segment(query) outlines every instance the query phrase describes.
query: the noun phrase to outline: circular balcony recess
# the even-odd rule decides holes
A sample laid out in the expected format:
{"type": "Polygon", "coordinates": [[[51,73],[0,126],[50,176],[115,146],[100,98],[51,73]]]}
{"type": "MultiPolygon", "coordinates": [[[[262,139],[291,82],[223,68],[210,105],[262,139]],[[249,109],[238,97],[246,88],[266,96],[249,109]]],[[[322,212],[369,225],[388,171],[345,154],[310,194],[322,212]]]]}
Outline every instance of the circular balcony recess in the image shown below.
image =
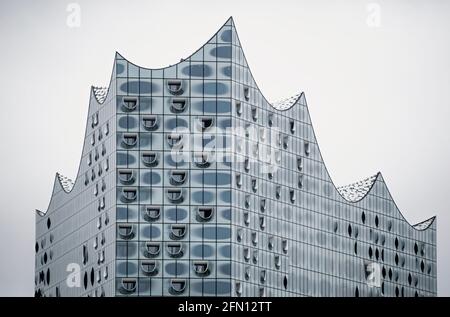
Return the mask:
{"type": "Polygon", "coordinates": [[[236,102],[235,107],[237,115],[239,115],[239,117],[242,113],[242,106],[241,102],[236,102]]]}
{"type": "Polygon", "coordinates": [[[137,197],[137,189],[135,188],[122,188],[122,192],[121,199],[124,203],[129,203],[135,201],[137,197]]]}
{"type": "Polygon", "coordinates": [[[118,176],[119,180],[122,184],[129,185],[133,183],[135,181],[136,177],[135,171],[130,169],[119,169],[118,172],[118,176]]]}
{"type": "Polygon", "coordinates": [[[250,217],[248,212],[247,211],[243,213],[243,217],[245,225],[248,226],[250,223],[250,217]]]}
{"type": "Polygon", "coordinates": [[[158,165],[158,154],[155,152],[142,152],[141,157],[142,162],[145,166],[150,167],[154,167],[158,165]]]}
{"type": "Polygon", "coordinates": [[[280,269],[281,265],[281,259],[279,255],[276,255],[274,259],[275,263],[275,265],[276,269],[280,269]]]}
{"type": "Polygon", "coordinates": [[[126,133],[122,135],[122,145],[127,148],[131,148],[137,145],[138,137],[139,136],[135,133],[126,133]]]}
{"type": "Polygon", "coordinates": [[[179,258],[183,256],[183,247],[181,243],[168,243],[167,246],[167,251],[170,257],[175,258],[179,258]]]}
{"type": "Polygon", "coordinates": [[[171,280],[170,281],[170,292],[175,295],[181,294],[185,291],[186,287],[186,280],[184,279],[173,279],[171,280]]]}
{"type": "Polygon", "coordinates": [[[241,296],[242,294],[242,290],[243,288],[241,282],[235,282],[235,291],[237,296],[241,296]]]}
{"type": "Polygon", "coordinates": [[[212,155],[208,152],[194,152],[194,163],[195,163],[197,167],[204,168],[206,168],[210,166],[210,155],[212,155]]]}
{"type": "Polygon", "coordinates": [[[203,132],[204,132],[210,129],[214,124],[214,118],[210,117],[200,117],[198,118],[197,119],[198,129],[203,132]]]}
{"type": "Polygon", "coordinates": [[[268,123],[269,127],[272,127],[274,122],[274,118],[273,113],[269,113],[268,118],[268,123]]]}
{"type": "Polygon", "coordinates": [[[256,122],[258,118],[258,111],[256,107],[252,107],[251,110],[253,122],[254,121],[256,122]]]}
{"type": "Polygon", "coordinates": [[[172,224],[170,228],[171,228],[171,230],[170,235],[171,239],[178,240],[182,239],[185,237],[187,229],[185,224],[172,224]]]}
{"type": "Polygon", "coordinates": [[[143,216],[145,220],[150,222],[157,221],[160,217],[161,211],[161,207],[157,206],[145,206],[144,209],[144,214],[143,216]]]}
{"type": "Polygon", "coordinates": [[[166,193],[167,195],[168,200],[173,203],[176,204],[182,203],[184,199],[182,189],[168,189],[166,193]]]}
{"type": "Polygon", "coordinates": [[[182,148],[183,142],[183,134],[173,133],[169,133],[171,134],[167,134],[167,142],[171,148],[178,149],[182,148]]]}
{"type": "Polygon", "coordinates": [[[170,183],[175,186],[183,185],[186,181],[187,177],[187,171],[181,170],[172,170],[170,173],[170,183]]]}
{"type": "Polygon", "coordinates": [[[287,254],[288,250],[288,244],[287,240],[283,240],[282,243],[282,249],[284,254],[287,254]]]}
{"type": "Polygon", "coordinates": [[[144,275],[149,276],[153,276],[158,274],[159,269],[159,265],[157,261],[142,260],[144,261],[141,262],[141,269],[144,275]]]}
{"type": "Polygon", "coordinates": [[[289,124],[291,133],[294,134],[296,130],[295,126],[295,122],[294,120],[290,120],[289,124]]]}
{"type": "Polygon", "coordinates": [[[209,262],[207,261],[194,261],[193,264],[195,274],[202,277],[207,276],[210,274],[209,262]]]}
{"type": "Polygon", "coordinates": [[[119,224],[118,227],[118,233],[121,238],[125,240],[129,240],[133,238],[134,237],[134,233],[133,226],[130,224],[119,224]]]}
{"type": "Polygon", "coordinates": [[[274,239],[273,237],[269,237],[268,242],[268,246],[269,250],[273,250],[274,246],[274,239]]]}
{"type": "Polygon", "coordinates": [[[304,144],[304,151],[306,156],[309,156],[311,151],[311,148],[310,143],[306,142],[304,144]]]}
{"type": "Polygon", "coordinates": [[[142,117],[142,124],[144,129],[148,131],[154,131],[158,129],[158,117],[153,115],[147,115],[142,117]]]}
{"type": "Polygon", "coordinates": [[[244,94],[244,97],[247,102],[250,98],[250,91],[249,87],[244,87],[244,92],[243,90],[244,94]]]}
{"type": "Polygon", "coordinates": [[[198,207],[197,209],[197,213],[196,215],[197,221],[202,222],[206,222],[211,220],[214,213],[214,208],[212,207],[198,207]]]}
{"type": "Polygon", "coordinates": [[[240,229],[238,229],[237,232],[237,238],[236,236],[237,242],[241,242],[243,237],[243,231],[240,229]]]}
{"type": "Polygon", "coordinates": [[[249,248],[244,248],[243,253],[244,259],[247,263],[250,259],[250,252],[249,248]]]}
{"type": "Polygon", "coordinates": [[[301,157],[298,157],[297,160],[297,169],[300,171],[302,171],[303,167],[303,161],[301,157]]]}
{"type": "Polygon", "coordinates": [[[260,209],[261,213],[264,213],[266,211],[267,207],[267,203],[265,198],[263,198],[262,200],[261,198],[260,205],[260,209]]]}
{"type": "Polygon", "coordinates": [[[170,110],[171,112],[176,114],[183,113],[187,108],[188,103],[186,99],[182,98],[175,98],[171,100],[170,105],[170,110]]]}
{"type": "Polygon", "coordinates": [[[138,98],[136,97],[123,97],[121,107],[122,105],[122,110],[126,112],[131,112],[135,110],[136,110],[138,103],[138,98]]]}
{"type": "Polygon", "coordinates": [[[161,248],[159,243],[150,241],[146,241],[144,245],[144,255],[148,258],[152,258],[156,257],[160,254],[160,250],[161,248]]]}
{"type": "Polygon", "coordinates": [[[251,272],[249,267],[246,267],[245,272],[245,279],[248,281],[251,277],[251,272]]]}
{"type": "Polygon", "coordinates": [[[167,82],[167,86],[170,93],[174,95],[178,95],[182,94],[184,90],[183,88],[183,84],[182,80],[168,80],[167,82]]]}
{"type": "Polygon", "coordinates": [[[242,179],[241,174],[236,174],[236,185],[240,188],[242,185],[242,179]]]}
{"type": "Polygon", "coordinates": [[[135,278],[123,278],[121,282],[120,291],[124,294],[130,294],[135,292],[136,291],[137,281],[135,278]]]}
{"type": "Polygon", "coordinates": [[[244,170],[247,172],[251,171],[250,170],[250,163],[249,158],[245,158],[244,161],[244,170]]]}
{"type": "Polygon", "coordinates": [[[301,188],[303,187],[304,179],[303,173],[302,175],[301,173],[298,177],[298,187],[301,188]]]}
{"type": "Polygon", "coordinates": [[[266,224],[264,216],[260,216],[259,218],[259,222],[261,230],[264,230],[266,226],[266,224]]]}

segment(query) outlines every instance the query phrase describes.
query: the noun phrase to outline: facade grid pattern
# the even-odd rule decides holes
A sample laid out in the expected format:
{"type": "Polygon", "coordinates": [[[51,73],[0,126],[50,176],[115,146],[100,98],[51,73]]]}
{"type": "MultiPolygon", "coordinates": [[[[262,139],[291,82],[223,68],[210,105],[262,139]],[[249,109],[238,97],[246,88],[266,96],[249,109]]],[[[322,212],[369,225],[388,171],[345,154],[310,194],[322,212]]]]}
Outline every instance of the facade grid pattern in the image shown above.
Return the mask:
{"type": "Polygon", "coordinates": [[[436,222],[434,218],[412,227],[398,210],[380,173],[358,183],[338,188],[332,182],[321,155],[313,129],[304,92],[275,104],[268,102],[261,93],[250,71],[231,17],[208,42],[188,58],[166,68],[150,69],[137,66],[116,53],[109,89],[92,87],[84,143],[79,170],[75,183],[57,173],[51,200],[46,212],[38,211],[36,217],[36,257],[35,296],[404,296],[436,296],[436,222]],[[69,274],[75,274],[73,280],[68,281],[69,274]]]}

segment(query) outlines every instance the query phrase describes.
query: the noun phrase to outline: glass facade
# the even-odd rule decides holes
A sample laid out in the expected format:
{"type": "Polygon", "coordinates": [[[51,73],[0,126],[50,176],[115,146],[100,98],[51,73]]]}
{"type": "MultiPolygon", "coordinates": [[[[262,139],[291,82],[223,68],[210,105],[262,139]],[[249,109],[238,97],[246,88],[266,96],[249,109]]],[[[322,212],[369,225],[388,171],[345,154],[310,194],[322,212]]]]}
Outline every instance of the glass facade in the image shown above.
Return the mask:
{"type": "Polygon", "coordinates": [[[355,184],[337,188],[332,182],[320,154],[303,93],[278,103],[270,104],[259,91],[247,64],[231,18],[207,43],[187,59],[164,69],[149,69],[136,66],[117,53],[109,89],[92,88],[83,154],[76,183],[57,175],[51,201],[47,212],[38,212],[36,224],[36,296],[373,296],[436,296],[436,223],[433,218],[414,226],[408,223],[397,208],[380,173],[355,184]]]}

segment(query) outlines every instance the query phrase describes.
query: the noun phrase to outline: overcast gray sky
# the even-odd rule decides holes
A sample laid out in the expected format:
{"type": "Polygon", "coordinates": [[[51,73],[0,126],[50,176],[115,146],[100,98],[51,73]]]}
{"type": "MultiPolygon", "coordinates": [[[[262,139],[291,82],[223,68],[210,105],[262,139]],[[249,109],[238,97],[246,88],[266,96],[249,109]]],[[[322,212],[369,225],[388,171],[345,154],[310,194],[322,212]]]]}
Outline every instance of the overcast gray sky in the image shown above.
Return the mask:
{"type": "Polygon", "coordinates": [[[399,207],[412,224],[437,214],[438,232],[438,295],[450,296],[449,199],[450,151],[450,2],[445,0],[349,1],[318,0],[312,1],[234,1],[99,1],[0,1],[0,16],[1,70],[0,85],[2,100],[0,122],[2,153],[0,160],[1,189],[0,234],[3,242],[0,246],[0,295],[34,295],[34,208],[47,209],[56,170],[73,179],[78,169],[88,106],[90,85],[108,85],[115,50],[139,65],[154,68],[174,64],[200,47],[230,16],[234,17],[238,32],[252,71],[264,95],[270,100],[276,100],[303,90],[306,96],[320,147],[335,184],[345,184],[381,171],[399,207]],[[81,10],[79,24],[69,16],[78,6],[81,10]]]}

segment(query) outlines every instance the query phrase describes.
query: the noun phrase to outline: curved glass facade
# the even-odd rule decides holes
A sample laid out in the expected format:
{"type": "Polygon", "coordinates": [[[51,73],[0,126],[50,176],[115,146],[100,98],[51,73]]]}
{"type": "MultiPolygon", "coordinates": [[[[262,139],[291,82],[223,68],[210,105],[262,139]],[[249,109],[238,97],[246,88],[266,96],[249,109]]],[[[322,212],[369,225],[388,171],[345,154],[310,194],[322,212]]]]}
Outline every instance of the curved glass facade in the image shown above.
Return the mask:
{"type": "Polygon", "coordinates": [[[434,218],[413,226],[405,220],[392,199],[381,174],[338,188],[333,184],[322,159],[310,120],[305,95],[301,93],[277,103],[270,104],[260,92],[247,65],[232,19],[229,19],[209,41],[191,56],[168,68],[150,69],[136,66],[117,53],[109,89],[92,88],[85,142],[76,183],[57,174],[49,209],[36,215],[36,296],[373,296],[436,296],[436,223],[434,218]]]}

